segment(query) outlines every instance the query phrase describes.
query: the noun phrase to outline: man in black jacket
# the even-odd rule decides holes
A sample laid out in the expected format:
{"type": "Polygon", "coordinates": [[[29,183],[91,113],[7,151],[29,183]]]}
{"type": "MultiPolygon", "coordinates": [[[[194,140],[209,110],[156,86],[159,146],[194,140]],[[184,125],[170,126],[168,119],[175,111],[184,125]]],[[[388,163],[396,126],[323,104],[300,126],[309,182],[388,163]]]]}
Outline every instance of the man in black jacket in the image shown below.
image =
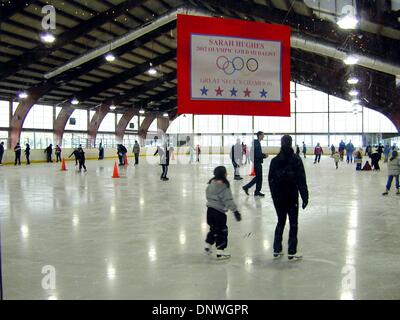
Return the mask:
{"type": "Polygon", "coordinates": [[[126,158],[127,151],[126,147],[121,144],[118,144],[117,147],[117,152],[119,160],[119,166],[122,166],[126,164],[126,158]]]}
{"type": "Polygon", "coordinates": [[[19,141],[15,147],[14,146],[15,156],[15,164],[16,166],[18,162],[18,165],[21,165],[21,147],[19,141]]]}
{"type": "Polygon", "coordinates": [[[278,219],[278,222],[275,231],[274,246],[273,244],[274,253],[274,257],[279,257],[283,255],[282,246],[282,237],[284,230],[287,214],[289,217],[290,226],[288,248],[288,258],[291,260],[301,258],[301,255],[297,253],[298,210],[298,197],[299,191],[303,202],[302,205],[303,210],[307,206],[309,197],[304,168],[302,161],[299,156],[295,155],[292,146],[292,138],[288,135],[284,135],[281,140],[281,152],[271,161],[268,179],[271,193],[278,219]]]}
{"type": "Polygon", "coordinates": [[[87,169],[85,165],[85,153],[81,145],[79,145],[79,148],[77,150],[78,159],[79,163],[79,172],[81,172],[83,166],[84,169],[84,172],[87,172],[87,169]]]}
{"type": "Polygon", "coordinates": [[[52,159],[52,144],[51,144],[45,149],[44,153],[46,153],[46,157],[48,164],[49,162],[53,162],[52,159]]]}
{"type": "Polygon", "coordinates": [[[264,137],[264,133],[262,131],[258,131],[260,132],[257,132],[257,139],[254,140],[252,150],[253,158],[253,162],[254,166],[255,176],[247,185],[243,186],[243,189],[247,195],[249,195],[248,190],[249,189],[255,184],[256,184],[256,189],[254,195],[254,196],[258,196],[262,197],[266,196],[264,194],[260,192],[262,187],[262,167],[263,159],[267,157],[267,155],[263,153],[262,152],[260,141],[262,141],[264,137]]]}

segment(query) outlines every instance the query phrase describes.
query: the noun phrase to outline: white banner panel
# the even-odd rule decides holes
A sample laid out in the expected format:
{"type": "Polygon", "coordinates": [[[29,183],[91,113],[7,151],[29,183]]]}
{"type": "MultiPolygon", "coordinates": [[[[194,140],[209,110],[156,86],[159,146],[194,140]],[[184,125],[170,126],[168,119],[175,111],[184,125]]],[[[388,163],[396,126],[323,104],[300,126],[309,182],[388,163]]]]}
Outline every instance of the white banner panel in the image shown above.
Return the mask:
{"type": "Polygon", "coordinates": [[[203,34],[191,34],[191,60],[190,64],[191,92],[191,99],[196,100],[250,101],[277,102],[282,102],[281,60],[281,42],[246,38],[207,35],[203,34]]]}

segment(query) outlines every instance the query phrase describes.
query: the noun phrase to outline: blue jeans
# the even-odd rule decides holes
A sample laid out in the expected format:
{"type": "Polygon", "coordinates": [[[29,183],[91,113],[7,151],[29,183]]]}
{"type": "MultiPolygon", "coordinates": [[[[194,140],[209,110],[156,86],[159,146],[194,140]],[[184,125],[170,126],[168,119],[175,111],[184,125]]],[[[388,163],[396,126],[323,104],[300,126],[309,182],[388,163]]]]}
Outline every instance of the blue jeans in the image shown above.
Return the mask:
{"type": "Polygon", "coordinates": [[[388,190],[390,190],[392,183],[394,177],[395,179],[395,183],[396,189],[399,189],[399,175],[389,175],[388,178],[386,186],[387,191],[388,190]]]}
{"type": "Polygon", "coordinates": [[[353,160],[353,156],[352,153],[347,153],[347,163],[351,162],[352,164],[353,160]]]}

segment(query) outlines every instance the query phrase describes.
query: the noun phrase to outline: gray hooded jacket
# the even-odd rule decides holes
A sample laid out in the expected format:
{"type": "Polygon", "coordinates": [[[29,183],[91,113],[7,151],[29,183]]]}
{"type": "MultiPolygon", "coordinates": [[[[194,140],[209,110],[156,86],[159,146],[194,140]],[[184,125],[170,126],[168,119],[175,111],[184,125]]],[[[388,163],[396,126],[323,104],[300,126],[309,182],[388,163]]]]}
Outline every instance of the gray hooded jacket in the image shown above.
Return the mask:
{"type": "Polygon", "coordinates": [[[233,199],[232,193],[230,188],[228,188],[226,184],[221,181],[214,180],[207,186],[206,191],[207,207],[210,207],[224,213],[230,210],[233,212],[237,211],[237,207],[233,199]]]}

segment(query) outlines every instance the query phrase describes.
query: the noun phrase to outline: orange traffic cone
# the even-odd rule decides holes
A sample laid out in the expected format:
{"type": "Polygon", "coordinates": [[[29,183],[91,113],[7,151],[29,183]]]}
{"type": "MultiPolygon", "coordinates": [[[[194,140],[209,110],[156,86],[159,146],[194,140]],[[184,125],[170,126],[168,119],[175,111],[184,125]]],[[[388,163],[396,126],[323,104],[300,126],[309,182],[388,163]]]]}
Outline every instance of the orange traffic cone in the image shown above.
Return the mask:
{"type": "Polygon", "coordinates": [[[118,169],[117,163],[115,161],[114,167],[113,174],[112,178],[120,178],[119,174],[118,169]]]}
{"type": "Polygon", "coordinates": [[[125,166],[129,165],[128,164],[128,157],[126,154],[125,159],[125,166]]]}
{"type": "Polygon", "coordinates": [[[252,163],[251,171],[250,176],[256,176],[254,169],[254,163],[252,163]]]}
{"type": "Polygon", "coordinates": [[[67,171],[64,157],[62,160],[61,171],[67,171]]]}

